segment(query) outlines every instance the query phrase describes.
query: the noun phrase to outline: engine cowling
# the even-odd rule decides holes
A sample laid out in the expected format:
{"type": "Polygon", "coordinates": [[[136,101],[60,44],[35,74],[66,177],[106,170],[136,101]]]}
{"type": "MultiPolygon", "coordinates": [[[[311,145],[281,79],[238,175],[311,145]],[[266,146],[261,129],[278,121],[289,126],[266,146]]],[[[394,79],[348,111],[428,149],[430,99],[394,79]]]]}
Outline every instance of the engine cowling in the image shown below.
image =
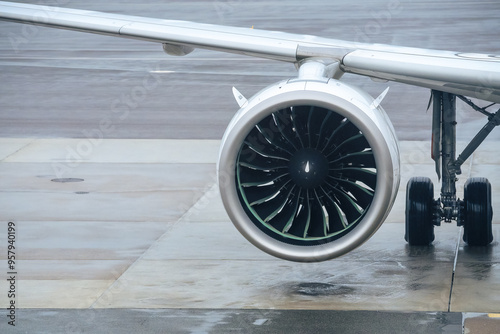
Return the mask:
{"type": "Polygon", "coordinates": [[[315,80],[296,79],[283,81],[266,88],[253,97],[239,110],[230,123],[223,138],[218,165],[218,179],[221,196],[227,213],[238,230],[252,243],[263,251],[283,259],[302,262],[324,261],[344,254],[359,246],[373,235],[388,215],[396,196],[400,178],[399,150],[394,130],[385,112],[370,95],[351,85],[333,79],[315,80]]]}

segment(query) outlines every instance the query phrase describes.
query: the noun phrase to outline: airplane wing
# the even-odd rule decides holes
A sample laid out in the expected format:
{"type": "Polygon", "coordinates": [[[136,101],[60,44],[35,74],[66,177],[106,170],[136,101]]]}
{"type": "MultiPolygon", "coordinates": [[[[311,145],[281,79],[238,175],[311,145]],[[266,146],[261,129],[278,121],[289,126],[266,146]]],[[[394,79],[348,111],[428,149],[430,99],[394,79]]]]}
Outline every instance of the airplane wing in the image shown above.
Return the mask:
{"type": "Polygon", "coordinates": [[[157,19],[73,9],[6,2],[0,2],[0,19],[9,21],[141,40],[162,43],[166,52],[172,55],[184,55],[198,48],[241,54],[296,63],[308,58],[325,58],[340,61],[340,69],[345,72],[414,85],[456,94],[468,96],[499,103],[500,99],[500,55],[470,54],[385,45],[360,43],[302,35],[245,28],[240,28],[172,20],[157,19]]]}

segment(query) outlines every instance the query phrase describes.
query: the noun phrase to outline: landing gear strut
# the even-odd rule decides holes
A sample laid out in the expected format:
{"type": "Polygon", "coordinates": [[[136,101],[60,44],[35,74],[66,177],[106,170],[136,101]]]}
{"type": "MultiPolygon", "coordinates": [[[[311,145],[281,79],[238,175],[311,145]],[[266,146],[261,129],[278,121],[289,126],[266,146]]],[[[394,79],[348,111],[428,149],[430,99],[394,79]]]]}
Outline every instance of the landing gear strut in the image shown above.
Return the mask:
{"type": "Polygon", "coordinates": [[[436,172],[442,181],[441,196],[437,201],[433,199],[434,192],[431,180],[427,178],[417,177],[410,179],[407,187],[406,206],[406,227],[405,240],[411,245],[429,245],[434,239],[434,226],[439,226],[442,221],[449,223],[453,220],[457,222],[457,226],[464,226],[463,240],[471,246],[485,246],[493,241],[492,228],[491,186],[487,178],[471,178],[465,184],[463,200],[457,199],[456,192],[457,175],[461,174],[461,166],[496,126],[500,125],[500,110],[495,113],[491,113],[485,110],[492,105],[482,108],[478,107],[471,101],[464,97],[438,91],[432,91],[433,107],[433,127],[432,156],[436,164],[436,172]],[[476,110],[488,116],[488,122],[472,140],[456,160],[456,97],[458,97],[476,110]]]}

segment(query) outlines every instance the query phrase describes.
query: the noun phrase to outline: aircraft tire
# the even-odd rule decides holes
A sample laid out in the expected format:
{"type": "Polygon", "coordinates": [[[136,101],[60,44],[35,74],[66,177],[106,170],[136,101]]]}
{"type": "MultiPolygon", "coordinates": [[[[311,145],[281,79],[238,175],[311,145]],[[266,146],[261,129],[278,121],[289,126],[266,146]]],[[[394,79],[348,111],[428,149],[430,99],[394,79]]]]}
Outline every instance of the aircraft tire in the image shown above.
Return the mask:
{"type": "Polygon", "coordinates": [[[491,195],[491,185],[487,179],[482,177],[476,177],[468,180],[465,185],[464,190],[464,229],[463,240],[470,246],[485,246],[493,241],[492,226],[492,217],[493,215],[491,195]]]}
{"type": "Polygon", "coordinates": [[[434,234],[433,213],[433,203],[434,189],[432,181],[426,177],[415,177],[410,179],[407,185],[406,202],[406,209],[405,216],[406,220],[405,225],[406,229],[405,234],[405,239],[409,244],[411,246],[425,246],[431,244],[435,238],[434,234]]]}

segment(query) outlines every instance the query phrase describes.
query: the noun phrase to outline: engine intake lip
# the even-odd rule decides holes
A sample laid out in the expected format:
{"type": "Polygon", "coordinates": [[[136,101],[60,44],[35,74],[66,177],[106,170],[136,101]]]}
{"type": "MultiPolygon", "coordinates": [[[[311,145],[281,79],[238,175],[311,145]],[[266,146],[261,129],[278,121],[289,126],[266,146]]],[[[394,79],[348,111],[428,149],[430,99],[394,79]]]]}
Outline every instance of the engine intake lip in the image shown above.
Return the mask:
{"type": "Polygon", "coordinates": [[[322,261],[343,255],[357,247],[372,236],[383,222],[393,204],[395,192],[399,184],[399,161],[396,157],[397,142],[385,115],[373,115],[374,111],[370,108],[371,101],[354,88],[342,83],[315,83],[295,81],[278,83],[264,90],[251,99],[248,104],[237,113],[231,122],[223,138],[218,166],[218,177],[222,200],[228,214],[235,226],[249,241],[262,250],[274,256],[288,260],[302,262],[322,261]],[[312,245],[297,245],[277,240],[263,232],[249,217],[244,205],[241,204],[236,175],[236,165],[242,144],[254,126],[277,110],[298,105],[314,106],[334,111],[354,124],[366,138],[374,154],[377,171],[377,185],[372,203],[356,226],[336,240],[312,245]],[[346,95],[352,97],[346,99],[346,95]]]}

